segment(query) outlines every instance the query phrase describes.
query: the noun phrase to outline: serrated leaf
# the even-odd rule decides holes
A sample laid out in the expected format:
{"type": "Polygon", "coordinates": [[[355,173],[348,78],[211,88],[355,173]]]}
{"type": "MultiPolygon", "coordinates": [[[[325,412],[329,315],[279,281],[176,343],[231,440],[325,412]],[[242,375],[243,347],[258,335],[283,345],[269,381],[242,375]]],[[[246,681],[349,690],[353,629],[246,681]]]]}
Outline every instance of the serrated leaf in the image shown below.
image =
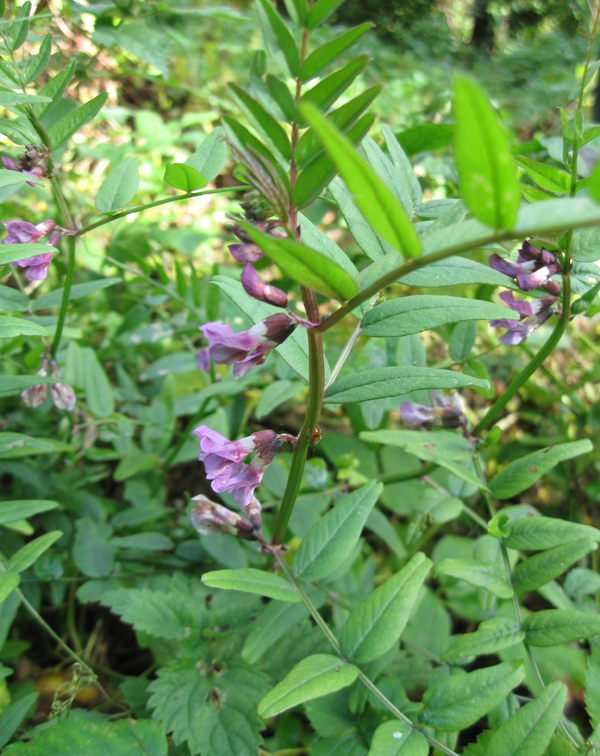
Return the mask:
{"type": "Polygon", "coordinates": [[[453,108],[456,120],[455,131],[455,155],[462,197],[474,216],[487,225],[496,229],[510,229],[515,225],[520,198],[518,181],[509,144],[493,110],[479,86],[468,79],[461,77],[455,80],[453,108]]]}
{"type": "Polygon", "coordinates": [[[231,83],[229,87],[236,102],[246,117],[267,141],[270,142],[285,160],[290,160],[292,152],[289,139],[285,131],[278,121],[266,111],[260,103],[249,95],[240,87],[235,84],[231,83]]]}
{"type": "Polygon", "coordinates": [[[550,582],[563,573],[583,556],[597,548],[597,540],[583,539],[564,544],[529,557],[517,565],[513,571],[512,583],[515,591],[527,591],[534,590],[550,582]]]}
{"type": "Polygon", "coordinates": [[[101,93],[86,103],[78,107],[63,117],[50,128],[48,132],[48,137],[54,150],[60,146],[81,128],[96,116],[104,104],[108,96],[108,93],[101,93]]]}
{"type": "Polygon", "coordinates": [[[600,724],[600,646],[597,642],[592,645],[591,654],[588,656],[585,680],[585,703],[587,712],[590,718],[591,725],[595,730],[600,724]]]}
{"type": "Polygon", "coordinates": [[[282,54],[291,76],[295,77],[299,74],[300,62],[298,48],[294,39],[280,16],[268,0],[256,0],[258,14],[266,44],[272,55],[282,54]]]}
{"type": "Polygon", "coordinates": [[[377,305],[367,313],[362,322],[362,333],[366,336],[397,337],[425,331],[445,324],[473,320],[487,320],[498,318],[518,319],[518,315],[505,307],[489,302],[459,297],[424,295],[415,295],[391,299],[377,305]]]}
{"type": "Polygon", "coordinates": [[[379,725],[375,731],[368,756],[429,756],[429,744],[423,735],[403,721],[393,720],[379,725]]]}
{"type": "Polygon", "coordinates": [[[205,573],[202,577],[202,582],[209,587],[252,593],[287,602],[296,603],[301,602],[301,595],[285,579],[268,572],[252,568],[244,568],[236,570],[221,570],[205,573]]]}
{"type": "Polygon", "coordinates": [[[258,706],[258,714],[264,719],[278,714],[300,704],[342,689],[352,684],[359,674],[358,668],[342,660],[338,657],[326,654],[318,654],[305,658],[291,670],[285,678],[262,699],[258,706]]]}
{"type": "Polygon", "coordinates": [[[81,355],[84,373],[84,389],[86,401],[91,412],[98,417],[109,417],[114,411],[114,400],[110,383],[107,376],[94,351],[89,346],[81,350],[81,355]]]}
{"type": "Polygon", "coordinates": [[[589,439],[554,445],[519,458],[510,463],[492,478],[489,483],[493,497],[497,499],[507,499],[527,489],[546,473],[560,462],[592,451],[593,447],[589,439]]]}
{"type": "Polygon", "coordinates": [[[129,720],[118,722],[100,722],[87,720],[82,717],[72,716],[60,720],[56,725],[38,734],[35,739],[27,743],[20,743],[9,746],[4,753],[8,756],[46,756],[51,753],[63,756],[104,756],[108,753],[112,756],[167,756],[167,740],[158,724],[149,720],[129,720]]]}
{"type": "Polygon", "coordinates": [[[20,575],[14,572],[0,572],[0,604],[5,601],[8,597],[18,586],[20,582],[20,575]]]}
{"type": "Polygon", "coordinates": [[[411,257],[417,257],[422,250],[418,237],[403,208],[391,192],[373,171],[358,155],[349,140],[336,129],[310,104],[300,105],[300,111],[318,135],[326,151],[335,165],[351,193],[354,201],[367,221],[376,232],[398,250],[411,257]]]}
{"type": "Polygon", "coordinates": [[[302,285],[307,286],[327,295],[342,300],[346,300],[355,296],[358,290],[351,276],[342,268],[331,260],[320,253],[300,243],[263,234],[249,224],[239,221],[242,227],[250,237],[272,261],[276,263],[284,273],[302,285]]]}
{"type": "Polygon", "coordinates": [[[344,32],[332,40],[324,44],[311,52],[303,62],[300,69],[300,80],[305,83],[313,78],[351,47],[368,31],[373,27],[373,23],[367,22],[344,32]]]}
{"type": "Polygon", "coordinates": [[[24,546],[11,556],[7,563],[7,570],[10,572],[20,573],[33,565],[42,554],[49,549],[51,545],[57,541],[63,534],[61,531],[55,530],[38,537],[24,546]]]}
{"type": "Polygon", "coordinates": [[[519,660],[499,664],[462,675],[455,675],[437,682],[426,691],[422,699],[426,709],[420,716],[422,722],[448,732],[458,731],[470,726],[504,700],[509,693],[524,680],[523,662],[519,660]]]}
{"type": "Polygon", "coordinates": [[[12,500],[0,503],[0,525],[12,522],[33,516],[37,514],[57,508],[59,506],[58,502],[50,500],[12,500]]]}
{"type": "Polygon", "coordinates": [[[152,681],[149,687],[150,694],[149,706],[154,709],[153,718],[161,724],[164,731],[173,733],[173,740],[176,745],[186,741],[190,752],[207,756],[256,756],[258,746],[262,741],[260,732],[264,727],[256,713],[257,703],[269,687],[268,678],[257,669],[234,661],[228,661],[212,665],[198,661],[195,656],[188,660],[172,662],[158,671],[156,680],[152,681]]]}
{"type": "Polygon", "coordinates": [[[543,756],[558,723],[566,700],[567,688],[563,683],[556,681],[549,685],[533,700],[518,710],[514,716],[502,723],[494,733],[487,746],[486,756],[543,756]]]}
{"type": "Polygon", "coordinates": [[[105,178],[98,191],[95,198],[95,208],[102,213],[113,213],[125,206],[136,195],[139,185],[138,159],[129,157],[121,163],[105,178]]]}
{"type": "Polygon", "coordinates": [[[442,661],[463,661],[467,658],[495,653],[519,643],[525,638],[525,634],[514,620],[502,616],[481,622],[477,631],[461,635],[448,650],[443,653],[440,657],[442,661]]]}
{"type": "Polygon", "coordinates": [[[383,485],[375,481],[371,481],[366,485],[345,496],[311,528],[303,539],[292,560],[292,570],[296,576],[307,582],[323,579],[333,572],[351,552],[358,540],[369,513],[375,504],[383,489],[383,485]]]}
{"type": "Polygon", "coordinates": [[[571,180],[570,174],[559,168],[535,161],[530,158],[523,156],[515,156],[515,162],[523,168],[540,188],[553,192],[568,194],[570,190],[571,180]]]}
{"type": "Polygon", "coordinates": [[[489,382],[453,371],[422,367],[401,366],[378,368],[349,375],[335,381],[326,392],[324,402],[332,404],[351,403],[404,395],[418,390],[431,389],[458,388],[471,385],[477,385],[485,388],[489,387],[489,382]]]}
{"type": "Polygon", "coordinates": [[[600,542],[600,530],[592,527],[555,518],[539,516],[533,516],[511,521],[506,524],[508,534],[504,540],[505,545],[516,550],[537,550],[550,549],[563,544],[585,538],[600,542]]]}
{"type": "Polygon", "coordinates": [[[542,610],[531,614],[523,620],[522,628],[526,633],[526,640],[529,645],[543,647],[559,645],[589,638],[600,634],[600,615],[590,614],[567,610],[542,610]]]}
{"type": "Polygon", "coordinates": [[[40,325],[25,318],[21,318],[6,316],[0,316],[0,339],[5,338],[13,338],[20,335],[33,336],[49,336],[49,331],[45,327],[40,325]]]}
{"type": "Polygon", "coordinates": [[[164,179],[165,183],[175,188],[183,191],[187,193],[204,188],[208,182],[206,178],[194,168],[184,163],[168,163],[165,170],[164,179]]]}
{"type": "Polygon", "coordinates": [[[405,627],[418,594],[431,566],[431,561],[419,552],[413,556],[399,572],[380,586],[356,607],[343,626],[340,638],[340,644],[343,655],[347,658],[360,663],[372,661],[387,652],[397,641],[405,627]]]}
{"type": "Polygon", "coordinates": [[[473,559],[461,559],[449,558],[444,559],[435,566],[434,571],[435,576],[445,575],[459,579],[486,590],[502,599],[510,599],[514,595],[504,569],[495,563],[481,561],[473,559]]]}

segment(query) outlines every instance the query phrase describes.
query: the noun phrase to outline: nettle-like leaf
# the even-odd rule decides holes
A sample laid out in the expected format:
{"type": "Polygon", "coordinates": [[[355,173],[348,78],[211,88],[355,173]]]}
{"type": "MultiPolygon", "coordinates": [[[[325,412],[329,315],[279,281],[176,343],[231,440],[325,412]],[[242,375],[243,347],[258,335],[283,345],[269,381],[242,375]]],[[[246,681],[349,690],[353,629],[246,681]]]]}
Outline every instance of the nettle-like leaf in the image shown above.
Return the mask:
{"type": "Polygon", "coordinates": [[[256,712],[258,703],[269,687],[268,678],[257,669],[236,661],[227,661],[205,664],[196,658],[185,661],[175,661],[157,671],[157,678],[149,686],[150,697],[147,705],[153,709],[153,718],[161,724],[164,731],[171,734],[176,745],[186,741],[191,753],[206,756],[255,756],[257,747],[263,742],[259,732],[264,728],[256,712]]]}
{"type": "Polygon", "coordinates": [[[327,654],[315,654],[304,659],[292,669],[284,679],[263,698],[258,707],[258,712],[261,717],[268,718],[300,704],[326,695],[347,687],[352,684],[359,674],[358,668],[344,661],[338,657],[327,654]]]}

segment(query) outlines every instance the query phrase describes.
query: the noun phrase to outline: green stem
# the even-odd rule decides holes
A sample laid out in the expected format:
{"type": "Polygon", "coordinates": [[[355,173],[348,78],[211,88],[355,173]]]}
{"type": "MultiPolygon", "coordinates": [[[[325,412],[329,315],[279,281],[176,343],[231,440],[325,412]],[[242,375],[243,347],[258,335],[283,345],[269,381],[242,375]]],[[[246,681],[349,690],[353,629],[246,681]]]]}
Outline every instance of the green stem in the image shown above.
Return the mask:
{"type": "Polygon", "coordinates": [[[66,273],[62,299],[54,336],[50,352],[52,357],[55,357],[59,347],[66,317],[68,309],[70,293],[73,281],[75,266],[75,238],[68,235],[67,240],[68,256],[66,273]]]}
{"type": "Polygon", "coordinates": [[[166,198],[130,208],[113,214],[89,225],[81,228],[77,230],[77,235],[81,236],[89,232],[123,217],[141,212],[154,207],[166,204],[195,198],[211,194],[217,194],[232,191],[248,191],[251,187],[244,185],[239,186],[217,188],[210,190],[191,192],[166,198]]]}

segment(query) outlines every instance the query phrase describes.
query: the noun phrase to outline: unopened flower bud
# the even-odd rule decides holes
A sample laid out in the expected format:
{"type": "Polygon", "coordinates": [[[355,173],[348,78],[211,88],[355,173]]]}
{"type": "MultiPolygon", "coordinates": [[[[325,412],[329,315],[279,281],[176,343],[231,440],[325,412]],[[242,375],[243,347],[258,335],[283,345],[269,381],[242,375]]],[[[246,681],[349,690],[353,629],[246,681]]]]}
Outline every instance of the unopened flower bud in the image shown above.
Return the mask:
{"type": "Polygon", "coordinates": [[[247,263],[242,272],[241,281],[247,294],[260,301],[279,307],[283,308],[287,307],[288,301],[288,297],[283,291],[276,287],[264,283],[254,268],[252,264],[247,263]]]}

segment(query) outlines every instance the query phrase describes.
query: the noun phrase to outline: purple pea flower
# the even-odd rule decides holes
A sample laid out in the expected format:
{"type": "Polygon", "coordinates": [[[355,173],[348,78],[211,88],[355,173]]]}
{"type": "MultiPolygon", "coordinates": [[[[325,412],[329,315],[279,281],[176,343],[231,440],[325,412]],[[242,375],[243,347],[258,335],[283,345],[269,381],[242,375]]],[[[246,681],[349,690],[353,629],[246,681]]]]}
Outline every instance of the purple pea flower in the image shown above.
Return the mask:
{"type": "Polygon", "coordinates": [[[517,300],[512,291],[499,293],[500,299],[513,310],[523,317],[528,317],[537,314],[542,310],[552,305],[555,301],[555,297],[550,295],[542,297],[531,302],[526,300],[517,300]]]}
{"type": "MultiPolygon", "coordinates": [[[[37,179],[41,178],[44,174],[45,170],[43,166],[38,165],[28,168],[23,164],[11,158],[5,157],[1,157],[0,159],[4,168],[8,170],[19,172],[37,179]]],[[[35,186],[37,182],[35,181],[26,181],[31,187],[35,186]]]]}
{"type": "Polygon", "coordinates": [[[466,419],[460,405],[458,395],[447,397],[434,390],[432,394],[432,407],[411,402],[403,402],[400,409],[404,421],[408,426],[431,428],[435,427],[450,428],[459,427],[466,419]]]}
{"type": "Polygon", "coordinates": [[[264,255],[261,249],[254,243],[250,242],[245,244],[237,244],[229,245],[228,248],[234,258],[238,261],[244,263],[253,263],[259,261],[264,255]]]}
{"type": "MultiPolygon", "coordinates": [[[[57,229],[54,220],[47,220],[37,225],[22,221],[8,221],[4,224],[9,234],[2,240],[2,244],[29,244],[38,243],[43,236],[48,236],[47,244],[52,247],[57,247],[62,235],[62,229],[57,229]]],[[[21,267],[28,268],[24,276],[29,280],[44,280],[47,276],[48,269],[54,252],[49,252],[13,262],[12,264],[21,267]]]]}
{"type": "Polygon", "coordinates": [[[504,319],[494,320],[490,321],[490,326],[498,328],[504,328],[508,331],[500,337],[500,342],[506,345],[512,346],[517,345],[525,341],[533,331],[545,322],[553,314],[553,310],[551,306],[547,306],[534,314],[519,321],[504,319]]]}
{"type": "Polygon", "coordinates": [[[194,503],[191,514],[192,526],[202,535],[210,535],[216,533],[235,535],[240,538],[251,540],[255,538],[255,530],[252,523],[223,506],[213,502],[203,495],[199,495],[192,498],[194,503]]]}
{"type": "Polygon", "coordinates": [[[256,271],[251,263],[247,263],[244,268],[241,275],[241,282],[247,294],[260,301],[279,307],[283,308],[287,307],[288,301],[288,297],[283,291],[276,287],[264,283],[256,271]]]}
{"type": "Polygon", "coordinates": [[[233,364],[233,376],[238,377],[243,376],[256,365],[262,364],[271,350],[286,340],[296,326],[296,322],[285,313],[277,313],[252,326],[249,330],[235,334],[229,326],[217,323],[210,323],[200,326],[200,330],[209,341],[209,350],[210,356],[216,364],[233,364]]]}
{"type": "Polygon", "coordinates": [[[199,370],[206,372],[210,371],[210,358],[209,349],[206,348],[198,350],[197,355],[197,365],[199,370]]]}

